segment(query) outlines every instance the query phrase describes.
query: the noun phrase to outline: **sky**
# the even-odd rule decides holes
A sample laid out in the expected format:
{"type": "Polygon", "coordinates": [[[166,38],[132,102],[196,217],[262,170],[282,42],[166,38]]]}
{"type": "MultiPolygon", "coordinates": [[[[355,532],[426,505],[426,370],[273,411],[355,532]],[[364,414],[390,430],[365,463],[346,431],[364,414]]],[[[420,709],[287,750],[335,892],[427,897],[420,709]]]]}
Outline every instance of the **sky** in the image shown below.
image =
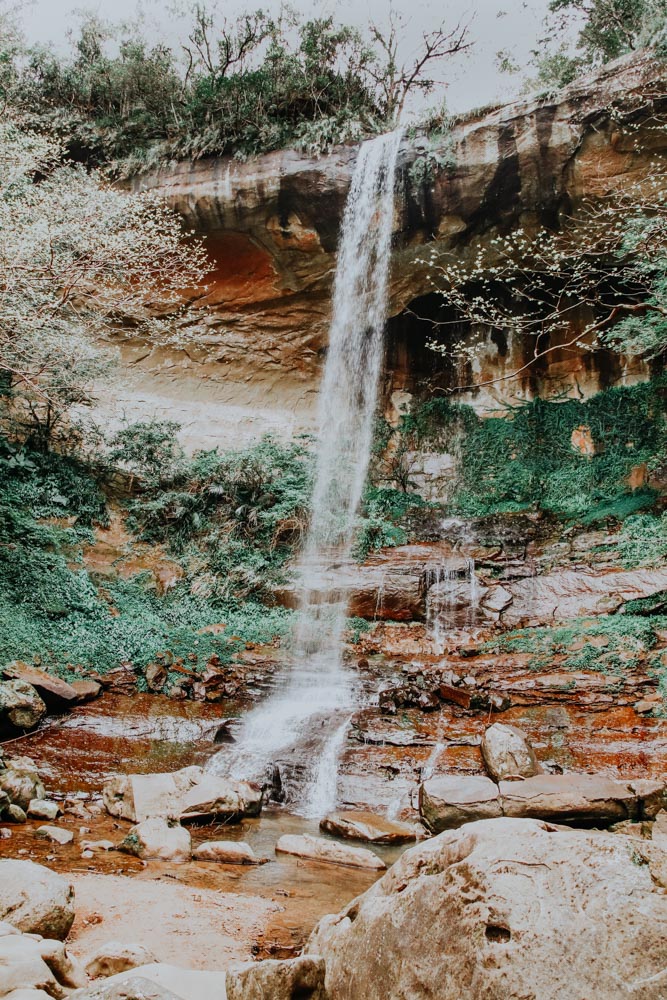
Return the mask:
{"type": "MultiPolygon", "coordinates": [[[[443,97],[450,112],[460,112],[498,100],[509,100],[521,86],[521,75],[502,74],[497,67],[497,53],[502,50],[508,51],[519,66],[528,68],[531,52],[542,34],[549,0],[428,0],[316,0],[291,0],[291,6],[309,16],[321,16],[332,13],[338,21],[363,27],[371,19],[380,24],[386,23],[391,5],[405,17],[405,30],[402,42],[403,55],[408,56],[415,51],[423,33],[438,26],[443,18],[453,26],[460,18],[471,22],[471,36],[476,43],[468,54],[458,56],[446,66],[446,78],[438,94],[427,98],[430,105],[439,104],[443,97]]],[[[79,23],[75,11],[92,11],[105,19],[116,21],[143,15],[149,36],[177,44],[178,19],[173,12],[173,0],[28,0],[21,15],[26,36],[32,42],[51,43],[61,50],[67,46],[67,33],[79,23]]],[[[227,16],[258,7],[274,12],[279,8],[279,0],[221,0],[220,7],[227,16]]],[[[437,75],[445,77],[441,68],[437,75]]]]}

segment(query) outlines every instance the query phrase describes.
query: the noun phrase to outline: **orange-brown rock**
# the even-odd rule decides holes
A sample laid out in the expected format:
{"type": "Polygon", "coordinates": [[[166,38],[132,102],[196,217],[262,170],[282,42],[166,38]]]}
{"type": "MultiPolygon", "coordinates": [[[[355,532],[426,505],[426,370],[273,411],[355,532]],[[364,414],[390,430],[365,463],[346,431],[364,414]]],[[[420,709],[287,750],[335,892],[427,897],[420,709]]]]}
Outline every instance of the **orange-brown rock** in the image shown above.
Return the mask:
{"type": "MultiPolygon", "coordinates": [[[[184,335],[183,348],[146,346],[128,335],[121,345],[124,367],[117,384],[101,387],[101,407],[119,403],[130,420],[158,414],[182,422],[185,442],[193,447],[246,439],[271,428],[287,434],[312,426],[314,393],[326,342],[338,233],[357,148],[345,145],[317,159],[287,149],[240,163],[228,157],[176,164],[134,179],[133,188],[155,191],[182,215],[187,225],[206,236],[214,264],[207,289],[193,290],[185,316],[173,316],[184,335]]],[[[480,248],[491,249],[493,238],[520,226],[529,232],[542,225],[555,226],[562,215],[576,213],[582,202],[603,198],[648,180],[656,159],[667,155],[667,131],[653,127],[653,108],[642,97],[648,87],[658,109],[665,105],[665,64],[640,55],[621,60],[553,95],[535,97],[504,107],[462,117],[434,147],[426,137],[405,135],[399,154],[390,314],[396,318],[408,304],[432,290],[427,266],[421,260],[425,243],[470,260],[480,248]],[[429,150],[446,155],[452,166],[418,182],[410,167],[429,150]]],[[[520,387],[525,395],[566,391],[578,395],[596,391],[615,373],[613,355],[553,346],[547,363],[526,372],[520,387]]],[[[408,325],[399,322],[390,329],[388,360],[389,388],[410,390],[423,361],[438,380],[448,379],[442,359],[420,346],[408,325]]],[[[519,341],[501,344],[488,333],[475,382],[510,373],[526,361],[529,346],[519,341]]],[[[481,410],[496,410],[508,393],[502,382],[469,398],[481,410]]],[[[647,376],[637,360],[622,370],[625,381],[647,376]]],[[[573,317],[573,330],[587,318],[573,317]]]]}

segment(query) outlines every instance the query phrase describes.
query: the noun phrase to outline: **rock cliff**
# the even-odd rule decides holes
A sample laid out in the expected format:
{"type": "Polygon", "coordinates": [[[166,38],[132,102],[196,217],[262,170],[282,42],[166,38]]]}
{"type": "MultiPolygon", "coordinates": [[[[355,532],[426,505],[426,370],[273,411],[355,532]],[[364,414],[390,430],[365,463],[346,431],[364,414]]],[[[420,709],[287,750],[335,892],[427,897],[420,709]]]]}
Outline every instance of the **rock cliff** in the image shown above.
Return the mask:
{"type": "MultiPolygon", "coordinates": [[[[183,349],[152,348],[129,338],[121,345],[126,371],[113,393],[133,418],[152,411],[182,419],[194,445],[255,434],[269,426],[287,433],[309,425],[326,337],[338,231],[357,148],[347,145],[316,159],[289,149],[244,162],[223,158],[181,163],[135,179],[132,186],[157,193],[182,215],[186,225],[205,237],[214,264],[207,288],[193,290],[186,313],[173,321],[185,330],[183,349]]],[[[422,316],[435,308],[426,266],[420,262],[425,243],[466,259],[496,236],[517,227],[556,226],[563,215],[575,214],[583,202],[602,198],[649,178],[656,157],[667,157],[667,132],[654,128],[654,112],[667,104],[667,65],[638,56],[623,59],[561,91],[466,116],[431,138],[406,131],[399,154],[399,182],[396,199],[386,391],[411,390],[425,378],[445,384],[457,376],[424,344],[431,328],[404,311],[416,301],[422,316]],[[441,165],[429,171],[434,155],[441,165]]],[[[570,351],[553,352],[548,368],[526,374],[524,382],[509,391],[526,396],[564,390],[585,395],[622,376],[627,380],[647,376],[639,364],[621,369],[617,358],[570,351]]],[[[525,360],[526,343],[501,343],[490,334],[474,380],[514,370],[525,360]]],[[[496,408],[506,388],[496,387],[471,399],[481,409],[496,408]]]]}

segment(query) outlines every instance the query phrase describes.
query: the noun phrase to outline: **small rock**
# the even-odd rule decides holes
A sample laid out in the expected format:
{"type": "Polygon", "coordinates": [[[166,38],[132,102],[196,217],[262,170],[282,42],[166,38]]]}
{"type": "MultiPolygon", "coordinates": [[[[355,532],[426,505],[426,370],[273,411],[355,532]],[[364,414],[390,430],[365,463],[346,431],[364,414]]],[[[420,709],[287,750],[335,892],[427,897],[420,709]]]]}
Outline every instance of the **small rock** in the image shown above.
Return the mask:
{"type": "Polygon", "coordinates": [[[71,686],[75,692],[77,697],[77,703],[86,703],[97,698],[100,694],[102,690],[101,684],[89,678],[71,682],[71,686]]]}
{"type": "Polygon", "coordinates": [[[27,820],[26,812],[18,805],[13,803],[5,808],[3,815],[5,821],[17,824],[24,824],[27,820]]]}
{"type": "Polygon", "coordinates": [[[157,962],[155,957],[145,946],[135,943],[127,943],[115,941],[110,941],[99,947],[85,964],[85,970],[88,976],[93,979],[115,975],[140,966],[157,962]]]}
{"type": "Polygon", "coordinates": [[[58,827],[45,825],[38,828],[35,832],[35,836],[39,838],[46,839],[63,846],[72,842],[74,838],[74,834],[70,831],[58,827]]]}
{"type": "Polygon", "coordinates": [[[28,804],[27,815],[32,818],[48,820],[55,820],[61,812],[59,805],[53,801],[45,799],[34,799],[28,804]]]}
{"type": "Polygon", "coordinates": [[[108,840],[93,841],[95,842],[85,841],[82,842],[81,846],[84,851],[89,851],[93,852],[98,851],[104,851],[106,852],[114,849],[115,845],[112,841],[108,840]]]}
{"type": "Polygon", "coordinates": [[[386,864],[374,853],[366,849],[342,845],[330,840],[309,835],[283,835],[276,844],[276,852],[289,854],[315,861],[337,864],[345,866],[371,869],[376,870],[386,870],[386,864]]]}
{"type": "Polygon", "coordinates": [[[193,853],[194,859],[201,861],[213,861],[226,864],[241,864],[246,865],[263,863],[264,859],[258,858],[250,846],[246,842],[224,841],[212,841],[203,843],[197,847],[193,853]]]}
{"type": "Polygon", "coordinates": [[[189,832],[178,824],[171,823],[162,817],[153,817],[134,826],[122,842],[118,845],[118,849],[126,853],[132,854],[142,859],[157,859],[166,861],[183,862],[191,860],[191,838],[189,832]]]}

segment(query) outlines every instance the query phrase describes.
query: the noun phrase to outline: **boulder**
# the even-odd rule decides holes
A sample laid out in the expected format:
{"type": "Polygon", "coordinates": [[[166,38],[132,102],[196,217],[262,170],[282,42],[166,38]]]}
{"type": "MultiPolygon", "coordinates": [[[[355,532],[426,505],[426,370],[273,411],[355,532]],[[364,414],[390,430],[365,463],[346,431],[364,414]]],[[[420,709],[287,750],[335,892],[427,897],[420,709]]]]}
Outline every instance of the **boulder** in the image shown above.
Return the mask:
{"type": "Polygon", "coordinates": [[[327,1000],[325,985],[325,963],[319,956],[309,955],[287,960],[271,960],[247,963],[228,970],[226,978],[226,990],[227,1000],[297,1000],[327,1000]]]}
{"type": "Polygon", "coordinates": [[[486,729],[481,744],[481,751],[485,767],[490,777],[496,781],[513,777],[525,778],[534,776],[542,772],[528,737],[519,729],[502,723],[496,723],[486,729]]]}
{"type": "Polygon", "coordinates": [[[443,775],[434,777],[422,783],[419,792],[419,809],[422,820],[428,828],[434,832],[457,828],[465,824],[478,820],[496,818],[502,815],[498,786],[488,778],[483,776],[443,775]]]}
{"type": "Polygon", "coordinates": [[[43,800],[47,796],[35,763],[31,758],[23,757],[7,759],[5,770],[0,770],[0,790],[6,794],[10,802],[19,806],[26,812],[34,800],[43,800]]]}
{"type": "Polygon", "coordinates": [[[136,856],[142,859],[157,859],[165,861],[182,862],[191,860],[191,838],[189,832],[179,825],[160,817],[153,817],[133,826],[128,834],[118,846],[119,850],[136,856]]]}
{"type": "Polygon", "coordinates": [[[59,710],[70,707],[77,703],[78,699],[77,693],[73,686],[48,672],[20,661],[16,661],[2,668],[5,678],[19,680],[33,687],[49,709],[59,710]]]}
{"type": "Polygon", "coordinates": [[[64,993],[53,971],[43,959],[40,946],[42,942],[38,939],[24,935],[0,937],[0,996],[5,997],[17,990],[43,990],[51,997],[63,997],[64,993]]]}
{"type": "Polygon", "coordinates": [[[21,807],[13,803],[5,807],[3,814],[3,819],[7,822],[19,824],[25,823],[27,820],[27,814],[21,807]]]}
{"type": "Polygon", "coordinates": [[[212,861],[227,864],[239,864],[243,865],[262,864],[266,859],[258,858],[250,846],[246,842],[226,841],[211,841],[200,844],[193,852],[193,859],[200,861],[212,861]]]}
{"type": "Polygon", "coordinates": [[[148,964],[155,963],[156,959],[146,947],[140,944],[110,941],[99,947],[89,958],[85,964],[85,970],[90,979],[105,978],[148,964]]]}
{"type": "Polygon", "coordinates": [[[320,823],[320,829],[327,833],[347,839],[359,840],[377,844],[402,844],[414,842],[417,836],[415,829],[408,824],[396,822],[366,811],[350,811],[335,813],[324,818],[320,823]]]}
{"type": "Polygon", "coordinates": [[[448,831],[407,851],[379,881],[337,915],[325,917],[311,935],[305,953],[325,959],[328,1000],[372,1000],[434,998],[441,1000],[497,1000],[585,998],[660,1000],[666,996],[667,885],[661,867],[667,856],[657,848],[616,834],[560,829],[538,821],[501,818],[473,823],[461,830],[448,831]]]}
{"type": "Polygon", "coordinates": [[[68,880],[45,867],[26,860],[0,860],[0,920],[7,921],[25,933],[33,933],[52,939],[63,940],[68,934],[74,919],[74,891],[68,880]]]}
{"type": "Polygon", "coordinates": [[[609,825],[629,819],[652,819],[666,801],[667,783],[655,780],[641,779],[617,780],[601,775],[566,773],[562,774],[539,774],[521,781],[502,781],[498,784],[482,776],[449,775],[432,777],[420,786],[419,805],[422,820],[431,831],[438,833],[478,819],[506,816],[518,818],[534,818],[572,825],[609,825]]]}
{"type": "Polygon", "coordinates": [[[277,853],[283,853],[293,855],[315,861],[330,863],[346,866],[376,870],[386,870],[386,865],[377,855],[366,849],[342,845],[330,840],[309,835],[284,835],[278,841],[275,849],[277,853]]]}
{"type": "Polygon", "coordinates": [[[0,681],[0,726],[28,730],[37,726],[47,713],[46,705],[35,689],[31,685],[20,680],[0,681]]]}
{"type": "Polygon", "coordinates": [[[193,766],[172,773],[116,776],[103,787],[103,801],[108,812],[112,815],[134,822],[157,816],[187,821],[195,818],[210,817],[226,821],[238,820],[245,815],[257,815],[261,808],[261,790],[248,783],[235,783],[223,778],[207,773],[201,767],[193,766]]]}
{"type": "Polygon", "coordinates": [[[55,820],[60,815],[61,811],[60,807],[56,802],[45,799],[33,799],[28,803],[27,815],[32,818],[50,820],[55,820]]]}

